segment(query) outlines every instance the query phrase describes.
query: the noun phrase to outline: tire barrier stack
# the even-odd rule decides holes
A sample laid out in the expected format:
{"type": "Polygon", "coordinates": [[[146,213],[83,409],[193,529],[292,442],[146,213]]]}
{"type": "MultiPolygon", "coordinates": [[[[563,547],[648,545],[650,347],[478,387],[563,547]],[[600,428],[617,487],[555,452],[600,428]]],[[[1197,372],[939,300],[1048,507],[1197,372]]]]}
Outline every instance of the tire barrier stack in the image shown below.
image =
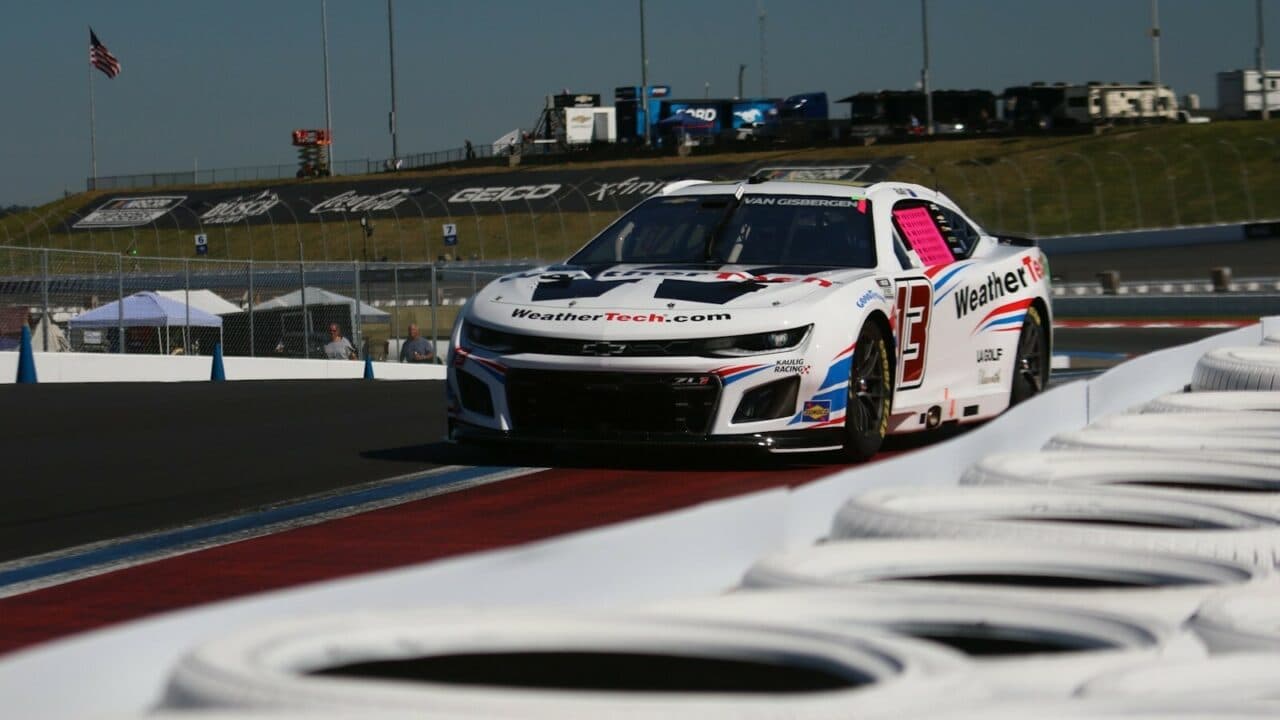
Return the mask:
{"type": "Polygon", "coordinates": [[[621,717],[652,718],[827,718],[888,716],[925,710],[942,702],[979,701],[987,689],[969,682],[965,658],[946,647],[868,626],[827,624],[781,625],[741,616],[730,621],[654,615],[431,610],[315,617],[253,629],[210,642],[183,658],[171,677],[164,704],[171,709],[226,709],[364,713],[368,716],[535,718],[621,717]]]}
{"type": "Polygon", "coordinates": [[[878,487],[851,497],[839,508],[826,542],[762,559],[747,573],[738,589],[720,600],[704,600],[702,612],[721,602],[720,617],[744,613],[874,624],[969,652],[973,677],[992,692],[990,701],[911,718],[1280,717],[1280,382],[1280,343],[1270,336],[1262,346],[1213,350],[1201,356],[1186,391],[1157,398],[1128,413],[1101,418],[1083,429],[1057,434],[1039,451],[988,455],[964,470],[959,487],[878,487]]]}
{"type": "Polygon", "coordinates": [[[1206,352],[1186,392],[1158,397],[1133,411],[1054,436],[1041,451],[990,455],[970,465],[954,487],[878,487],[850,497],[835,511],[829,536],[814,545],[761,557],[728,593],[608,612],[448,609],[320,616],[255,627],[209,641],[189,652],[171,672],[161,709],[180,717],[190,713],[339,712],[369,717],[618,718],[1227,718],[1280,717],[1280,359],[1280,344],[1206,352]]]}

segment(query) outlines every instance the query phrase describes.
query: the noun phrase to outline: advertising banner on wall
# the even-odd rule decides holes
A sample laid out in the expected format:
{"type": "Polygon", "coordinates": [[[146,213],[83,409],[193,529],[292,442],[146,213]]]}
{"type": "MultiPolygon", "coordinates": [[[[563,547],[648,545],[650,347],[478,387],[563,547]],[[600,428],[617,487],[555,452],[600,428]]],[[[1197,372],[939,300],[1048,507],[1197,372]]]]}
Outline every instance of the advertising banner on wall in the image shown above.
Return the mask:
{"type": "Polygon", "coordinates": [[[456,217],[522,212],[620,212],[659,192],[668,183],[685,179],[725,180],[742,179],[766,170],[769,177],[872,181],[885,178],[898,163],[899,158],[882,158],[872,162],[842,160],[794,163],[780,169],[777,163],[697,163],[661,166],[513,171],[414,178],[394,177],[346,181],[301,182],[250,188],[186,190],[176,193],[103,195],[69,215],[61,224],[67,229],[77,231],[148,227],[200,230],[210,226],[244,224],[291,224],[297,222],[354,221],[365,215],[390,219],[433,218],[452,223],[456,217]]]}

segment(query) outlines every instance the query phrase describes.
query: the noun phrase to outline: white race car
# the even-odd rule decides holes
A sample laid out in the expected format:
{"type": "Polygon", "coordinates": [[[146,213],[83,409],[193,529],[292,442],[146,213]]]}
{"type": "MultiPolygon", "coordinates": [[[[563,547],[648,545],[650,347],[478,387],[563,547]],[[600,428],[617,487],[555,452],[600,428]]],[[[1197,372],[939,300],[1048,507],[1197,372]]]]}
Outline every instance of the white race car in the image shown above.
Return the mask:
{"type": "Polygon", "coordinates": [[[856,460],[874,455],[886,435],[988,419],[1046,387],[1051,337],[1047,259],[1030,240],[993,237],[972,221],[946,196],[922,186],[895,182],[862,184],[751,179],[739,182],[680,181],[626,213],[562,264],[509,275],[490,283],[467,303],[452,331],[446,386],[450,440],[496,440],[547,443],[706,443],[758,447],[774,453],[841,450],[856,460]]]}

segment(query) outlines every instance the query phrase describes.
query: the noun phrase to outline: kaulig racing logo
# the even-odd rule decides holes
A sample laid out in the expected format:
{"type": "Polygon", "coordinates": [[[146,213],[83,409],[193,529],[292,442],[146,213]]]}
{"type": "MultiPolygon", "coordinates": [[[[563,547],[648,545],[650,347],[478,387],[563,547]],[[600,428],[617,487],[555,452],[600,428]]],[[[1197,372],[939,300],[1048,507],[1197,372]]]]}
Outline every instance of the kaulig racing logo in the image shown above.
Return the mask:
{"type": "Polygon", "coordinates": [[[221,202],[200,216],[200,221],[204,224],[226,224],[239,223],[250,217],[266,214],[275,206],[280,204],[281,200],[277,194],[270,190],[265,190],[258,194],[250,196],[241,196],[221,202]]]}

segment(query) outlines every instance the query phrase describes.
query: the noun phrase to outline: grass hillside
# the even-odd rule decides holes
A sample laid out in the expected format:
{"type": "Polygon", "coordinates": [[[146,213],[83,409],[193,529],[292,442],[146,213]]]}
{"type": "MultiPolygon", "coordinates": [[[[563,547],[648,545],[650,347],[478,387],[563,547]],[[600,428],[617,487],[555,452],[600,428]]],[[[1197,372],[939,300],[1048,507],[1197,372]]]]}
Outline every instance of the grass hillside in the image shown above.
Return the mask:
{"type": "MultiPolygon", "coordinates": [[[[937,187],[950,195],[990,230],[1039,236],[1280,217],[1280,123],[1239,122],[1123,128],[1096,135],[967,139],[820,148],[775,148],[760,153],[616,161],[599,165],[635,165],[717,161],[860,160],[906,157],[893,177],[937,187]]],[[[435,258],[444,251],[439,242],[439,224],[446,219],[439,215],[380,218],[368,246],[356,221],[209,228],[212,258],[296,261],[299,237],[308,260],[386,259],[412,261],[435,258]]],[[[617,213],[534,213],[508,210],[508,216],[454,216],[459,226],[459,255],[487,259],[562,258],[611,221],[617,213]]],[[[91,200],[94,193],[82,193],[0,221],[0,244],[123,253],[135,248],[139,256],[191,257],[191,230],[155,227],[64,234],[52,231],[58,219],[91,200]]],[[[438,170],[408,174],[418,178],[468,170],[438,170]]]]}

